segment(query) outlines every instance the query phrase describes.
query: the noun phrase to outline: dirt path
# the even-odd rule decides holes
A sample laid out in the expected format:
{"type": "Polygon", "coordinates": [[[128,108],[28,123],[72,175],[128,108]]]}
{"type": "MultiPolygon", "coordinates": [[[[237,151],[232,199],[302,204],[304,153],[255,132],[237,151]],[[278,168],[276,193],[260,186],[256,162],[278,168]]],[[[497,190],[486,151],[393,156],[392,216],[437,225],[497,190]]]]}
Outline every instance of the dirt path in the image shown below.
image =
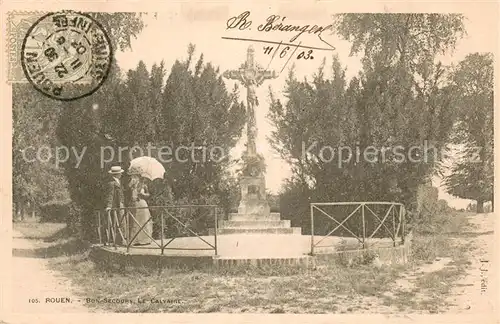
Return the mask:
{"type": "Polygon", "coordinates": [[[494,314],[495,288],[495,281],[493,275],[494,223],[494,215],[491,213],[468,216],[468,222],[471,226],[466,227],[463,231],[447,236],[446,240],[450,240],[450,245],[465,253],[460,255],[460,259],[449,257],[438,257],[431,263],[422,264],[404,273],[402,277],[396,280],[393,289],[384,293],[385,297],[406,305],[404,312],[417,313],[423,313],[470,314],[485,316],[489,319],[488,314],[494,314]],[[447,270],[452,275],[461,268],[456,262],[464,262],[465,260],[469,262],[465,267],[465,275],[462,275],[458,281],[448,281],[446,277],[447,270]],[[438,294],[448,291],[444,300],[438,297],[438,294]],[[402,300],[403,295],[412,300],[402,300]]]}
{"type": "Polygon", "coordinates": [[[14,313],[77,313],[88,312],[88,309],[84,307],[78,298],[73,295],[69,281],[48,268],[48,259],[34,257],[32,251],[39,247],[31,240],[24,238],[20,232],[14,230],[13,235],[13,251],[15,250],[12,260],[12,291],[13,295],[12,304],[14,313]]]}
{"type": "Polygon", "coordinates": [[[494,308],[495,292],[493,272],[494,250],[494,213],[488,213],[486,214],[480,214],[469,217],[469,221],[475,228],[467,235],[456,239],[458,244],[465,244],[471,241],[473,248],[468,251],[469,260],[471,263],[467,270],[467,275],[457,283],[447,301],[454,305],[450,308],[450,312],[483,313],[493,312],[494,308]]]}

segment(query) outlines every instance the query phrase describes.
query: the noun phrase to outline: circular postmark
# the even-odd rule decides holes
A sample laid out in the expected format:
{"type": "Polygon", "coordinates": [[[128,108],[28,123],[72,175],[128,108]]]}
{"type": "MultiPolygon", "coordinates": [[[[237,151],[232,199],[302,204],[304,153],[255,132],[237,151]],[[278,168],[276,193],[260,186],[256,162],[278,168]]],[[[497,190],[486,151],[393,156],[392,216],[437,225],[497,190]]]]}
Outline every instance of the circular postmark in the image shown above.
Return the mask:
{"type": "Polygon", "coordinates": [[[22,44],[21,57],[21,64],[26,77],[31,84],[39,91],[50,98],[65,101],[75,100],[92,94],[103,84],[107,77],[111,68],[112,50],[110,39],[101,25],[89,15],[71,11],[45,14],[29,28],[22,44]]]}

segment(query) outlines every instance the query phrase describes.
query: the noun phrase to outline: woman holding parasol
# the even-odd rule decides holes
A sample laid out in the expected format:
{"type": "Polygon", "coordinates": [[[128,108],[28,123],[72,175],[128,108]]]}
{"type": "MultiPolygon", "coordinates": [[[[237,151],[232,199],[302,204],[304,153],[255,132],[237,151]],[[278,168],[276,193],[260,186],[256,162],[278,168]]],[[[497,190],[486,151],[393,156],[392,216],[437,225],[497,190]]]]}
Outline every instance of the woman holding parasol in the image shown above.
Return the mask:
{"type": "Polygon", "coordinates": [[[165,170],[161,164],[156,159],[145,156],[132,160],[128,172],[131,178],[129,185],[131,192],[131,211],[133,218],[129,218],[130,238],[133,240],[131,245],[147,245],[151,243],[153,239],[153,225],[151,215],[146,200],[149,196],[147,184],[147,179],[152,180],[163,177],[165,170]]]}

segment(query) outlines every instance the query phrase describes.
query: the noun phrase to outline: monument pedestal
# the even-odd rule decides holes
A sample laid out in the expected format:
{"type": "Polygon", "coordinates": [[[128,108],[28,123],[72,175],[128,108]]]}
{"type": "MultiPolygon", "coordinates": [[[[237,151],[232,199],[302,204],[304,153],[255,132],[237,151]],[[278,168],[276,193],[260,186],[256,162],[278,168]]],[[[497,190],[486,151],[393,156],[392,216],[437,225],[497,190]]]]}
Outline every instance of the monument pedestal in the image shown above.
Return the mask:
{"type": "MultiPolygon", "coordinates": [[[[269,205],[266,198],[265,185],[265,178],[262,176],[251,177],[253,176],[245,176],[240,179],[241,199],[238,209],[238,213],[231,213],[227,220],[219,221],[219,227],[218,234],[238,234],[247,233],[252,234],[256,233],[263,234],[267,233],[272,234],[301,234],[301,228],[292,228],[289,220],[280,220],[280,213],[271,213],[269,205]]],[[[213,235],[213,229],[209,232],[213,235]]]]}
{"type": "Polygon", "coordinates": [[[238,209],[238,214],[244,215],[262,217],[264,218],[270,215],[270,208],[266,198],[265,185],[265,179],[263,176],[255,177],[245,176],[240,179],[241,198],[240,203],[238,209]]]}

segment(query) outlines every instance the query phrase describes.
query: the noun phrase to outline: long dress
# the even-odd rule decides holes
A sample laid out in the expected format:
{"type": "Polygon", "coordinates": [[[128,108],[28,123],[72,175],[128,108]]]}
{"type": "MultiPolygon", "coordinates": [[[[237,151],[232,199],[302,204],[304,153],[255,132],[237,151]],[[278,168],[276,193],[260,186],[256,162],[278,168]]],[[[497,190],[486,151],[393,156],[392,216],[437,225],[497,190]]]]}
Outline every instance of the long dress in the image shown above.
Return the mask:
{"type": "Polygon", "coordinates": [[[146,245],[152,243],[153,225],[150,212],[148,208],[141,208],[144,207],[148,207],[147,202],[142,198],[148,194],[146,194],[143,188],[137,196],[137,198],[132,201],[133,207],[131,211],[135,219],[130,218],[130,240],[137,234],[135,238],[132,243],[132,245],[146,245]]]}

